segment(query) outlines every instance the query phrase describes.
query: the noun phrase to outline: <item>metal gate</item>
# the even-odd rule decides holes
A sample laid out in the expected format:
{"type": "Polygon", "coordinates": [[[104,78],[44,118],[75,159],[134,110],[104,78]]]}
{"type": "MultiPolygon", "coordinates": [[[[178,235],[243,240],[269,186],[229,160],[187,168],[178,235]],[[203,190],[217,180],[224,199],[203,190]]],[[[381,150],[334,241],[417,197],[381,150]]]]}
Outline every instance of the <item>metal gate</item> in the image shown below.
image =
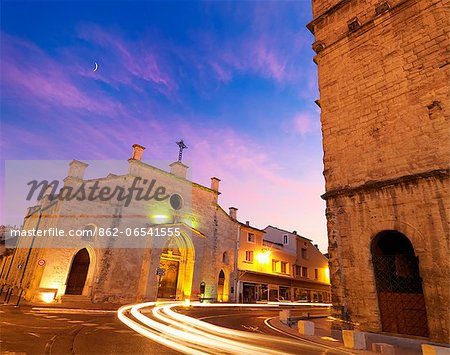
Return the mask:
{"type": "Polygon", "coordinates": [[[421,279],[418,266],[418,258],[413,254],[396,254],[394,255],[372,255],[381,320],[382,326],[382,330],[386,332],[428,337],[428,328],[426,311],[421,279]]]}

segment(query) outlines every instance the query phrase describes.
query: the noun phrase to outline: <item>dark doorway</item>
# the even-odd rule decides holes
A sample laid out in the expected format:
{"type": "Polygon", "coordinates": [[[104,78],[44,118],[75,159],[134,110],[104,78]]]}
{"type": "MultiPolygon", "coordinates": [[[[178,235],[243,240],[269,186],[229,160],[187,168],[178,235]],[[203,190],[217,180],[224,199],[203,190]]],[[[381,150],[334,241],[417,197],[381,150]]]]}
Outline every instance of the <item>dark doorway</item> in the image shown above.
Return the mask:
{"type": "Polygon", "coordinates": [[[66,294],[77,295],[81,295],[85,284],[89,267],[90,261],[89,253],[86,248],[85,248],[78,251],[74,257],[71,267],[67,283],[66,294]]]}
{"type": "Polygon", "coordinates": [[[412,244],[406,236],[396,230],[382,231],[373,239],[371,249],[382,327],[382,330],[386,332],[428,337],[428,324],[421,279],[419,269],[418,259],[415,255],[412,244]]]}
{"type": "Polygon", "coordinates": [[[256,291],[255,284],[251,283],[244,283],[243,286],[243,302],[246,303],[255,303],[256,301],[256,291]]]}
{"type": "Polygon", "coordinates": [[[218,295],[217,297],[219,302],[221,302],[223,301],[223,297],[225,280],[225,275],[222,269],[219,274],[218,281],[218,292],[217,290],[218,295]]]}

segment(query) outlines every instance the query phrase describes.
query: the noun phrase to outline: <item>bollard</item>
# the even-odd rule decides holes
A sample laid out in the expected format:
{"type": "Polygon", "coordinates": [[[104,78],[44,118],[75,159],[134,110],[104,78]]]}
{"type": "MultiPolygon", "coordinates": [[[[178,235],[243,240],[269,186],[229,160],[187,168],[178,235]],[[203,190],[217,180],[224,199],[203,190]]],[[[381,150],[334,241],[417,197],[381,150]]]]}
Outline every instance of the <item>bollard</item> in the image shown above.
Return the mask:
{"type": "Polygon", "coordinates": [[[365,333],[355,330],[342,330],[342,335],[345,347],[357,350],[362,350],[366,349],[365,333]]]}
{"type": "Polygon", "coordinates": [[[310,321],[305,321],[299,320],[297,325],[298,331],[299,334],[306,335],[314,335],[315,329],[315,327],[314,322],[310,321]]]}
{"type": "Polygon", "coordinates": [[[437,346],[429,344],[422,344],[421,346],[423,355],[450,355],[450,348],[446,347],[437,346]]]}
{"type": "Polygon", "coordinates": [[[281,310],[279,314],[279,318],[281,323],[289,325],[289,323],[291,312],[290,310],[281,310]]]}
{"type": "Polygon", "coordinates": [[[395,355],[395,350],[394,346],[389,344],[383,343],[373,343],[372,346],[372,351],[378,353],[391,355],[395,355]]]}

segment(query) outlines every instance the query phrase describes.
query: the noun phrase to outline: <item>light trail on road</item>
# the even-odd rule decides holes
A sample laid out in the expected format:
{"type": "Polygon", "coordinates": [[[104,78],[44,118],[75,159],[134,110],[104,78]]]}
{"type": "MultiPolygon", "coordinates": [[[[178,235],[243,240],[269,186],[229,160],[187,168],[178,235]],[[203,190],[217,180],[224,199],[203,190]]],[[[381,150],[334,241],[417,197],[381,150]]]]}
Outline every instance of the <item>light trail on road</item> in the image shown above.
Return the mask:
{"type": "MultiPolygon", "coordinates": [[[[327,352],[325,348],[314,344],[307,344],[292,340],[273,336],[231,329],[219,326],[176,312],[173,308],[187,306],[181,302],[160,303],[152,302],[143,303],[124,306],[118,310],[118,318],[125,324],[142,335],[165,346],[186,354],[237,354],[241,355],[260,354],[276,355],[283,354],[299,354],[301,350],[327,352]],[[299,349],[291,352],[275,350],[273,345],[286,346],[299,349]]],[[[277,308],[278,305],[268,304],[206,304],[195,302],[188,307],[243,308],[277,308]]]]}

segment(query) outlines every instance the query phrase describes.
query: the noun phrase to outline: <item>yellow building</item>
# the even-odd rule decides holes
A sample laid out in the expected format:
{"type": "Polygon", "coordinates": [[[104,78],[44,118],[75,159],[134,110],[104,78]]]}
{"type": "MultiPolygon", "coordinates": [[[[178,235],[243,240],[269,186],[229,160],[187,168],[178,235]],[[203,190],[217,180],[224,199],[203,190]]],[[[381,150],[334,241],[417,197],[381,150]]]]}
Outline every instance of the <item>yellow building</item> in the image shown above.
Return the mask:
{"type": "Polygon", "coordinates": [[[240,223],[237,267],[238,271],[236,285],[240,301],[248,303],[254,302],[279,301],[330,302],[330,287],[328,267],[328,260],[309,239],[303,237],[294,232],[290,232],[270,226],[262,230],[252,227],[248,222],[244,224],[240,223]]]}

